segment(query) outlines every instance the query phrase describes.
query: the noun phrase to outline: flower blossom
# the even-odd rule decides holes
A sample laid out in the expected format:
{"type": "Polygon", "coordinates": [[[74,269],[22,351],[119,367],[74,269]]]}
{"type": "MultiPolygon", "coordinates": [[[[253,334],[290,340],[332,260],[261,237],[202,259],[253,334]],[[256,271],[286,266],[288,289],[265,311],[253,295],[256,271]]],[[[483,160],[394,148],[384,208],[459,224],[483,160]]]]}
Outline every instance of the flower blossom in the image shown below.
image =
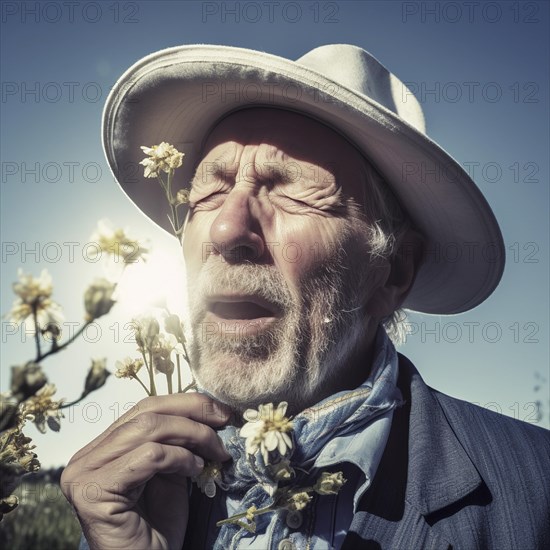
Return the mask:
{"type": "Polygon", "coordinates": [[[52,398],[56,391],[56,386],[53,384],[46,384],[33,396],[23,402],[21,415],[25,419],[31,420],[36,426],[41,433],[46,433],[46,423],[52,431],[59,431],[60,427],[60,420],[63,416],[60,407],[63,401],[53,401],[52,398]]]}
{"type": "Polygon", "coordinates": [[[161,172],[169,173],[182,165],[184,153],[179,152],[175,147],[170,144],[162,141],[159,145],[155,145],[151,147],[141,146],[142,151],[148,156],[139,163],[145,167],[144,173],[144,177],[149,178],[158,177],[161,172]]]}
{"type": "MultiPolygon", "coordinates": [[[[21,431],[20,427],[3,432],[0,436],[0,462],[4,468],[12,466],[15,474],[20,467],[26,472],[34,472],[39,470],[40,466],[37,456],[33,451],[36,447],[32,442],[32,439],[28,437],[21,431]]],[[[2,481],[6,481],[9,489],[10,484],[8,479],[2,481]]]]}
{"type": "Polygon", "coordinates": [[[51,299],[53,289],[51,277],[46,269],[42,270],[41,275],[37,278],[25,273],[19,268],[18,273],[19,281],[13,284],[13,289],[17,297],[13,304],[12,308],[7,315],[11,321],[17,324],[25,321],[26,329],[34,334],[36,326],[33,317],[33,310],[36,315],[36,322],[41,332],[41,327],[45,332],[49,326],[58,326],[63,322],[64,318],[61,312],[61,307],[51,299]]]}
{"type": "Polygon", "coordinates": [[[124,264],[136,263],[140,258],[144,258],[149,250],[138,240],[128,235],[124,229],[120,228],[114,228],[107,220],[103,219],[98,222],[98,226],[96,231],[90,238],[91,242],[98,246],[94,249],[90,249],[90,259],[93,260],[102,254],[102,252],[113,255],[115,259],[122,258],[124,264]]]}
{"type": "Polygon", "coordinates": [[[176,204],[185,204],[189,203],[190,191],[189,189],[179,189],[176,195],[176,204]]]}
{"type": "Polygon", "coordinates": [[[304,492],[299,492],[295,493],[290,496],[286,505],[287,508],[292,511],[299,511],[304,509],[312,499],[312,498],[307,492],[303,491],[304,492]]]}
{"type": "Polygon", "coordinates": [[[203,494],[212,499],[217,493],[216,484],[223,488],[222,479],[222,465],[217,462],[207,462],[201,473],[192,479],[198,486],[203,494]]]}
{"type": "Polygon", "coordinates": [[[21,268],[18,271],[19,281],[13,284],[13,290],[21,299],[24,303],[32,303],[38,300],[50,297],[53,291],[52,278],[45,268],[42,271],[40,277],[36,278],[29,274],[24,274],[21,268]]]}
{"type": "Polygon", "coordinates": [[[240,436],[246,438],[245,446],[247,454],[254,455],[260,449],[265,465],[269,465],[269,454],[276,450],[283,457],[292,447],[292,440],[288,433],[292,430],[293,424],[285,415],[288,404],[282,401],[275,410],[273,404],[260,405],[258,410],[250,409],[246,410],[243,416],[248,422],[240,429],[240,436]]]}
{"type": "Polygon", "coordinates": [[[115,376],[118,378],[134,378],[144,363],[142,359],[132,359],[129,357],[127,357],[121,361],[116,361],[115,365],[117,370],[116,369],[115,376]]]}

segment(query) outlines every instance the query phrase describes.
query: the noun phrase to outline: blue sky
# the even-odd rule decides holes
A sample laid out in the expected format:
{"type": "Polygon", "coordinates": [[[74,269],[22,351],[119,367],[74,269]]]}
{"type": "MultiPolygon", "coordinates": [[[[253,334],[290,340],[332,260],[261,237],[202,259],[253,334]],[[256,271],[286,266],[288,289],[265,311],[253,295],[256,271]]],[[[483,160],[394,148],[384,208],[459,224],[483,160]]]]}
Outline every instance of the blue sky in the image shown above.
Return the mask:
{"type": "MultiPolygon", "coordinates": [[[[2,87],[1,312],[9,311],[13,299],[11,285],[19,267],[36,275],[46,266],[54,278],[54,298],[64,306],[67,321],[74,324],[82,319],[82,291],[93,278],[101,274],[101,266],[82,257],[98,220],[104,217],[146,239],[158,253],[174,260],[172,267],[162,263],[160,270],[181,288],[180,254],[174,241],[142,216],[115,185],[104,160],[100,139],[101,112],[107,93],[122,72],[141,57],[159,49],[189,43],[215,43],[253,48],[295,59],[322,43],[351,43],[367,49],[411,87],[424,108],[429,135],[470,171],[500,221],[508,255],[503,280],[490,299],[469,313],[451,317],[412,314],[409,319],[411,333],[401,351],[411,358],[429,384],[444,392],[528,421],[536,420],[534,401],[543,400],[544,416],[539,425],[549,426],[549,294],[548,77],[549,72],[548,3],[544,2],[218,2],[81,2],[77,4],[57,2],[6,2],[2,3],[1,74],[2,87]],[[547,379],[536,392],[537,374],[547,379]]],[[[68,412],[61,433],[35,437],[44,465],[61,464],[141,396],[138,386],[111,377],[106,388],[90,397],[89,403],[68,412]]],[[[78,394],[90,357],[107,357],[112,371],[115,360],[133,352],[133,345],[121,341],[128,337],[129,307],[119,307],[82,341],[43,363],[60,395],[72,399],[78,394]]],[[[1,388],[6,391],[10,366],[28,360],[33,354],[33,341],[2,319],[1,388]]]]}

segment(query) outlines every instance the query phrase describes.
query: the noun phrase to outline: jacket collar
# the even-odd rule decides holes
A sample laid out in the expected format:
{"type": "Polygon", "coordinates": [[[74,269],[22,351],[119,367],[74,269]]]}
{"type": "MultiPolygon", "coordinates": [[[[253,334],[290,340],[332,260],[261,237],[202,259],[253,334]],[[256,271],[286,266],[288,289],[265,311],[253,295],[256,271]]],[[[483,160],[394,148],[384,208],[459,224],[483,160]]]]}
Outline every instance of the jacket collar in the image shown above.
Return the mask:
{"type": "Polygon", "coordinates": [[[484,484],[476,468],[457,437],[432,389],[425,384],[417,370],[407,358],[399,354],[399,371],[398,386],[402,392],[405,404],[394,411],[392,426],[384,454],[372,485],[361,504],[363,510],[397,521],[403,517],[405,501],[425,516],[446,508],[461,500],[484,484]]]}

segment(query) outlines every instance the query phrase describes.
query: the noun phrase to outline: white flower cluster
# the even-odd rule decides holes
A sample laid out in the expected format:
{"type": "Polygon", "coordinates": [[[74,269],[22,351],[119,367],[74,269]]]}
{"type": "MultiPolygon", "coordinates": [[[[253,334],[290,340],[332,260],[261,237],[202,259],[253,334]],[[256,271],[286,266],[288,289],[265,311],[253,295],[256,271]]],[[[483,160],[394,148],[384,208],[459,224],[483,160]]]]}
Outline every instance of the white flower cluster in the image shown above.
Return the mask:
{"type": "Polygon", "coordinates": [[[151,178],[158,177],[162,171],[167,173],[181,166],[184,153],[179,152],[175,147],[166,142],[162,142],[158,145],[150,147],[142,146],[141,149],[148,156],[139,163],[145,167],[144,174],[145,178],[151,178]]]}

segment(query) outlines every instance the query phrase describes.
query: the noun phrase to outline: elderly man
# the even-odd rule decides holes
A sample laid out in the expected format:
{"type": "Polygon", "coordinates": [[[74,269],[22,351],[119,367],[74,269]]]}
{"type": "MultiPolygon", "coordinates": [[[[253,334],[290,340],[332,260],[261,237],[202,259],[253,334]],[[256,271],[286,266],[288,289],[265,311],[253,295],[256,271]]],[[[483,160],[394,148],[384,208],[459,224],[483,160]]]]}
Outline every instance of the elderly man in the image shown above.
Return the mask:
{"type": "Polygon", "coordinates": [[[149,217],[168,230],[167,206],[155,185],[135,174],[141,145],[170,141],[186,153],[186,178],[192,179],[183,244],[189,283],[190,320],[193,331],[191,367],[200,387],[199,393],[149,398],[74,456],[63,475],[62,486],[78,515],[90,548],[240,548],[541,548],[550,545],[550,439],[546,431],[443,395],[426,386],[414,366],[396,351],[387,335],[398,332],[401,307],[442,315],[469,310],[484,300],[498,284],[503,268],[503,243],[495,218],[481,194],[460,166],[425,135],[422,111],[406,87],[367,52],[351,45],[329,45],[313,50],[295,62],[252,50],[212,46],[187,46],[161,51],[140,61],[125,73],[108,99],[104,117],[104,145],[110,165],[123,189],[149,217]],[[450,242],[466,253],[450,266],[434,250],[450,242]],[[189,478],[200,479],[209,468],[220,489],[202,494],[189,478]],[[92,482],[102,487],[98,498],[91,500],[78,488],[92,482]],[[258,407],[260,417],[241,428],[240,414],[258,407]]]}

